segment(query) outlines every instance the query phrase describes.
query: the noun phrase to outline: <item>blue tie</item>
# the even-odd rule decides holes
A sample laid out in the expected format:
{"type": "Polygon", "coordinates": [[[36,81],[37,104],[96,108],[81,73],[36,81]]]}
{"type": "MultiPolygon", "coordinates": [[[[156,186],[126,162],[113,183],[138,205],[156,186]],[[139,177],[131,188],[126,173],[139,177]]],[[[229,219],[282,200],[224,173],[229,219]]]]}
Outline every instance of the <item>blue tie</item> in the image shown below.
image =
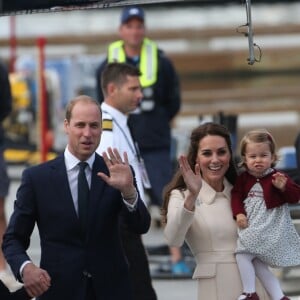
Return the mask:
{"type": "Polygon", "coordinates": [[[83,236],[84,236],[86,232],[87,222],[88,202],[89,196],[89,187],[86,176],[85,171],[85,169],[88,164],[85,162],[81,162],[79,163],[78,163],[80,170],[79,168],[78,181],[78,214],[82,232],[83,236]]]}

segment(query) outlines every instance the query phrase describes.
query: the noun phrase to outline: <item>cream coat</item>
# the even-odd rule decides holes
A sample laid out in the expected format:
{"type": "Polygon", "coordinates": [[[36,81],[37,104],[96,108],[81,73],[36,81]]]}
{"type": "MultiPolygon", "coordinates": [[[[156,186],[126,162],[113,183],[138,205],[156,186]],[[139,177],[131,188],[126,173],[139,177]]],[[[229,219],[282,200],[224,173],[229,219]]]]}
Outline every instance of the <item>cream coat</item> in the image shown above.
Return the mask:
{"type": "MultiPolygon", "coordinates": [[[[237,241],[237,228],[232,216],[230,200],[232,185],[224,179],[224,192],[218,193],[214,190],[204,181],[197,200],[194,212],[186,210],[183,205],[186,192],[182,192],[178,190],[173,190],[171,194],[168,210],[167,219],[167,224],[164,231],[165,236],[170,246],[181,246],[185,240],[189,246],[194,256],[197,264],[192,278],[198,280],[198,300],[235,300],[242,292],[242,286],[234,254],[237,241]]],[[[261,300],[270,299],[257,280],[257,290],[261,300]]]]}

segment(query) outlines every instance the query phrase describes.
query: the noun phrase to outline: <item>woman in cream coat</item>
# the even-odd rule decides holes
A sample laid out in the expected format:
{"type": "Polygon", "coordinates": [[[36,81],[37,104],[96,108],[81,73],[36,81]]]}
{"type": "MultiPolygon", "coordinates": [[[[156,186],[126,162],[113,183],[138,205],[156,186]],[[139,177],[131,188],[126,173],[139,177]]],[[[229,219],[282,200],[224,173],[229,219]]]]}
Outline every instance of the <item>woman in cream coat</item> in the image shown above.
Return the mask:
{"type": "MultiPolygon", "coordinates": [[[[165,190],[164,195],[163,214],[165,225],[164,234],[170,246],[181,246],[185,240],[189,246],[195,258],[197,265],[193,277],[198,280],[198,300],[236,300],[242,292],[242,288],[239,271],[237,267],[234,253],[237,241],[237,231],[236,224],[232,216],[230,200],[232,185],[236,177],[236,170],[233,163],[229,131],[224,126],[213,123],[205,123],[192,131],[190,146],[187,157],[182,156],[178,159],[180,167],[165,190]]],[[[266,284],[269,270],[263,267],[259,260],[254,261],[257,276],[266,284]]],[[[270,299],[257,279],[257,290],[261,300],[270,299]]]]}

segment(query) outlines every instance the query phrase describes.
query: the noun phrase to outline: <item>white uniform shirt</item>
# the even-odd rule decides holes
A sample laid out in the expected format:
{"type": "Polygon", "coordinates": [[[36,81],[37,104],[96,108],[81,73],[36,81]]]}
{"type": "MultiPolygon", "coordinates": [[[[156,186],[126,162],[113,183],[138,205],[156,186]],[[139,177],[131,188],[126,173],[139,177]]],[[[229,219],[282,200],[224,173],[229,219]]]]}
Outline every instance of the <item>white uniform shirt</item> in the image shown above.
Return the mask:
{"type": "Polygon", "coordinates": [[[124,114],[118,110],[107,104],[104,101],[101,105],[102,113],[102,125],[103,129],[101,137],[100,143],[96,151],[98,154],[102,155],[103,152],[107,150],[108,147],[117,148],[123,158],[123,153],[127,152],[129,163],[133,168],[135,173],[135,177],[137,184],[138,189],[142,200],[145,202],[144,191],[141,174],[139,168],[137,156],[136,151],[134,144],[127,122],[128,117],[124,114]]]}

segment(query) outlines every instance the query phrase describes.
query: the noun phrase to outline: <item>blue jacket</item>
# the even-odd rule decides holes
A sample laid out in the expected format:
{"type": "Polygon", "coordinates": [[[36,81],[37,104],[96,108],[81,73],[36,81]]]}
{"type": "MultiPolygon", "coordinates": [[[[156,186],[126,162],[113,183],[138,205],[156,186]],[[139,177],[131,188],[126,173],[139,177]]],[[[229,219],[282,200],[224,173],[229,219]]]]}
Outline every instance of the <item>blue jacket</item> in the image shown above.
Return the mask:
{"type": "Polygon", "coordinates": [[[21,266],[25,261],[30,259],[26,251],[29,247],[31,234],[36,223],[38,228],[40,237],[41,257],[40,266],[48,272],[51,278],[51,288],[38,299],[49,300],[79,300],[83,299],[85,276],[86,272],[91,273],[97,300],[132,300],[127,261],[124,254],[119,234],[119,218],[122,217],[129,230],[139,234],[146,233],[150,226],[150,216],[142,200],[139,197],[136,210],[130,213],[126,206],[119,191],[109,186],[97,176],[97,172],[102,171],[108,174],[108,170],[102,157],[97,154],[93,166],[88,215],[88,226],[87,235],[84,241],[81,236],[79,220],[77,216],[70,190],[63,155],[51,161],[26,169],[22,175],[22,181],[17,193],[14,211],[3,239],[3,252],[15,276],[21,280],[19,272],[21,266]]]}

